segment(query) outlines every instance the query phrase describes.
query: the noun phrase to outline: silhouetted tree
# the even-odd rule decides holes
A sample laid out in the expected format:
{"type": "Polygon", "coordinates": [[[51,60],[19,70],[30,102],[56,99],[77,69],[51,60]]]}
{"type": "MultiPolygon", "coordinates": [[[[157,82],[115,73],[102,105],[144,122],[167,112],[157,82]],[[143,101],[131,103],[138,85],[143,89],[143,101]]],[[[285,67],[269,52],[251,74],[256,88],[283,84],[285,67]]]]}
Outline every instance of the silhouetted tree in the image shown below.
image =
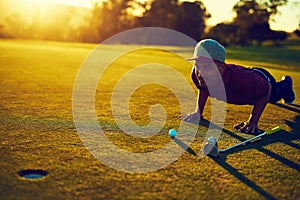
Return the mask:
{"type": "Polygon", "coordinates": [[[236,13],[236,17],[232,23],[238,26],[237,39],[238,43],[244,45],[248,45],[251,41],[252,40],[258,39],[258,41],[264,41],[263,37],[266,37],[263,35],[266,35],[266,31],[270,31],[269,24],[270,13],[264,8],[254,0],[249,0],[245,1],[243,0],[239,2],[233,7],[233,9],[236,13]]]}
{"type": "Polygon", "coordinates": [[[0,38],[9,38],[9,34],[8,36],[6,32],[5,34],[5,25],[1,24],[0,25],[0,38]]]}
{"type": "Polygon", "coordinates": [[[0,36],[8,35],[11,37],[70,41],[91,42],[100,42],[111,36],[129,29],[140,27],[161,27],[176,30],[189,36],[196,40],[200,39],[206,27],[205,22],[210,16],[207,12],[204,4],[200,1],[188,2],[177,0],[156,0],[140,2],[136,0],[108,0],[96,5],[95,3],[94,7],[86,17],[86,22],[76,26],[72,25],[72,17],[74,13],[74,7],[58,6],[49,6],[43,14],[37,11],[31,20],[25,20],[19,15],[12,15],[8,17],[5,24],[1,27],[0,36]],[[137,15],[133,14],[133,10],[141,12],[137,15]]]}
{"type": "Polygon", "coordinates": [[[146,27],[152,26],[157,27],[167,28],[175,30],[185,34],[191,37],[196,40],[200,40],[200,38],[204,31],[206,26],[206,19],[210,17],[210,15],[207,11],[204,5],[201,1],[189,2],[181,2],[177,0],[154,0],[151,5],[149,9],[147,9],[143,16],[139,18],[138,23],[139,26],[146,27]]]}
{"type": "Polygon", "coordinates": [[[288,0],[270,0],[259,3],[255,0],[240,0],[233,8],[233,10],[236,14],[236,16],[231,23],[224,24],[224,23],[211,29],[208,34],[209,36],[218,38],[222,36],[217,32],[224,31],[226,32],[223,36],[227,38],[222,40],[229,44],[250,45],[254,41],[259,44],[266,40],[282,40],[287,38],[287,34],[283,32],[277,32],[270,29],[269,21],[271,20],[271,16],[278,12],[278,6],[284,5],[288,0]]]}
{"type": "Polygon", "coordinates": [[[139,22],[138,22],[140,26],[145,27],[159,27],[173,29],[175,25],[177,18],[178,15],[182,15],[183,13],[181,9],[180,10],[179,1],[177,0],[154,0],[151,4],[149,9],[147,9],[142,17],[140,17],[139,22]]]}
{"type": "Polygon", "coordinates": [[[22,15],[17,14],[13,14],[9,16],[5,19],[5,26],[3,26],[3,30],[6,34],[7,35],[12,38],[26,38],[24,33],[26,32],[26,24],[25,20],[20,16],[22,15]]]}
{"type": "Polygon", "coordinates": [[[109,1],[105,1],[100,5],[95,4],[95,5],[90,18],[88,19],[87,26],[82,26],[78,28],[77,32],[83,42],[100,42],[115,34],[119,33],[128,29],[134,26],[132,22],[133,21],[132,17],[128,11],[128,9],[132,6],[131,2],[134,0],[111,0],[109,1]]]}
{"type": "Polygon", "coordinates": [[[231,44],[236,44],[238,43],[237,39],[237,35],[239,27],[236,25],[232,23],[220,23],[218,24],[210,29],[210,30],[206,35],[207,38],[211,38],[216,40],[222,43],[223,45],[228,46],[231,44]]]}
{"type": "Polygon", "coordinates": [[[268,0],[263,3],[259,3],[255,0],[242,0],[236,4],[233,9],[237,15],[233,22],[233,23],[239,27],[237,35],[239,44],[248,45],[254,40],[260,43],[266,40],[273,40],[285,38],[282,32],[277,36],[275,31],[271,31],[269,21],[270,21],[270,17],[278,12],[278,6],[284,5],[288,0],[268,0]]]}
{"type": "Polygon", "coordinates": [[[266,9],[270,15],[271,16],[276,14],[280,11],[278,11],[278,7],[282,6],[286,4],[287,4],[288,0],[260,0],[259,2],[262,6],[262,7],[266,9]]]}
{"type": "Polygon", "coordinates": [[[298,27],[294,32],[295,34],[300,37],[300,22],[298,27]]]}
{"type": "Polygon", "coordinates": [[[204,5],[201,1],[197,1],[193,2],[183,2],[181,5],[181,9],[183,10],[179,16],[178,16],[174,26],[174,29],[191,37],[195,40],[197,41],[201,39],[201,37],[203,34],[206,27],[206,21],[210,16],[210,15],[207,11],[204,5]]]}

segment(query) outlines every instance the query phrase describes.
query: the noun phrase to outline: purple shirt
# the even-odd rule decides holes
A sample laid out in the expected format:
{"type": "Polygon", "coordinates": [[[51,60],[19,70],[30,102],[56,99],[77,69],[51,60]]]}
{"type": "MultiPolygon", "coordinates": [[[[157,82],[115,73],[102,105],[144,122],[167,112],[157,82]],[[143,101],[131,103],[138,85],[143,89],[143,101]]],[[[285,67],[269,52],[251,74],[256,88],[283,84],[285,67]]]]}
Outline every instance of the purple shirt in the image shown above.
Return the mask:
{"type": "Polygon", "coordinates": [[[226,95],[226,99],[217,95],[212,95],[210,94],[203,78],[195,68],[193,69],[192,74],[192,78],[194,83],[198,89],[202,90],[206,90],[208,95],[219,100],[221,100],[231,104],[243,105],[247,104],[252,105],[259,99],[267,94],[268,90],[268,82],[264,76],[260,73],[252,69],[241,66],[230,64],[225,64],[226,66],[222,76],[223,81],[226,95]]]}

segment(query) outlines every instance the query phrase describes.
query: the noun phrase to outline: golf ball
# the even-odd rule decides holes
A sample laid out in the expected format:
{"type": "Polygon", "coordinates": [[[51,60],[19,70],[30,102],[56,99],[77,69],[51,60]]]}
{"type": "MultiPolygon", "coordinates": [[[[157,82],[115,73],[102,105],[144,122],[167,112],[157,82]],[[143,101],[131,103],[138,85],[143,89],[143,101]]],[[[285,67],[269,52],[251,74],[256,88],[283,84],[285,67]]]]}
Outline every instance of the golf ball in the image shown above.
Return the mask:
{"type": "Polygon", "coordinates": [[[216,143],[217,141],[217,139],[213,137],[209,137],[211,138],[208,138],[208,142],[211,143],[216,143]]]}
{"type": "Polygon", "coordinates": [[[169,132],[169,136],[173,138],[174,137],[176,136],[177,132],[175,129],[170,129],[169,132]]]}

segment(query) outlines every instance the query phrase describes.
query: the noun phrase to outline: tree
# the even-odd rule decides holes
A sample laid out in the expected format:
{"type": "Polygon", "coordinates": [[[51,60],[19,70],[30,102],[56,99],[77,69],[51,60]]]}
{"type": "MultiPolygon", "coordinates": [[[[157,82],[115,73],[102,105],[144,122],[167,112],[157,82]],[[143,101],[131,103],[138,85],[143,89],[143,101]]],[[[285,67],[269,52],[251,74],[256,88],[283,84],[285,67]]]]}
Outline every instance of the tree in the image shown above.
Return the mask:
{"type": "Polygon", "coordinates": [[[238,39],[237,35],[239,27],[236,25],[232,23],[220,23],[218,24],[210,29],[210,30],[206,35],[207,38],[211,38],[216,40],[223,44],[223,45],[228,46],[231,44],[237,44],[238,42],[237,37],[238,39]]]}
{"type": "Polygon", "coordinates": [[[0,38],[9,38],[10,37],[5,31],[5,25],[1,24],[0,25],[0,38]]]}
{"type": "Polygon", "coordinates": [[[183,14],[178,16],[176,23],[175,21],[174,29],[189,36],[195,40],[197,41],[201,39],[201,37],[203,34],[206,27],[206,21],[210,16],[210,15],[207,11],[204,5],[201,1],[196,1],[194,2],[183,2],[181,5],[182,13],[183,14]]]}
{"type": "Polygon", "coordinates": [[[5,25],[3,25],[3,32],[5,32],[5,34],[12,38],[25,38],[24,35],[25,35],[27,23],[26,22],[21,16],[22,15],[17,14],[13,14],[9,16],[5,19],[5,25]]]}
{"type": "Polygon", "coordinates": [[[236,13],[236,17],[232,23],[239,27],[237,34],[237,39],[238,43],[243,45],[247,45],[251,43],[251,40],[258,40],[259,42],[263,41],[266,34],[270,29],[269,27],[269,23],[270,13],[258,3],[254,0],[248,0],[246,1],[242,0],[236,4],[233,9],[236,13]]]}
{"type": "Polygon", "coordinates": [[[227,37],[222,41],[226,41],[226,44],[230,44],[249,45],[254,41],[259,44],[267,40],[281,40],[286,39],[287,35],[285,32],[278,32],[271,30],[269,22],[274,14],[278,13],[278,6],[284,5],[288,0],[269,0],[265,1],[249,0],[240,0],[233,8],[233,10],[236,14],[236,16],[231,23],[224,23],[220,24],[213,28],[209,31],[208,35],[212,37],[227,37]],[[221,31],[224,32],[223,36],[217,33],[221,31]]]}
{"type": "Polygon", "coordinates": [[[297,29],[297,30],[294,31],[295,34],[299,37],[300,37],[300,22],[297,29]]]}
{"type": "Polygon", "coordinates": [[[201,37],[205,29],[206,25],[205,26],[206,19],[210,17],[210,15],[207,11],[204,5],[201,1],[189,2],[181,2],[177,0],[154,0],[148,9],[144,9],[146,10],[143,16],[139,17],[138,24],[141,27],[149,27],[149,26],[166,28],[175,30],[185,34],[191,37],[196,40],[200,40],[201,37]]]}
{"type": "Polygon", "coordinates": [[[83,26],[79,27],[76,31],[80,38],[81,42],[100,42],[115,34],[122,32],[133,27],[132,20],[133,20],[128,10],[132,5],[132,0],[111,0],[109,1],[103,1],[101,5],[95,4],[91,16],[87,20],[87,26],[83,26]]]}
{"type": "Polygon", "coordinates": [[[145,12],[142,17],[139,18],[139,26],[146,27],[159,27],[173,29],[178,15],[182,15],[182,10],[180,9],[179,2],[178,0],[153,0],[153,1],[150,6],[145,12]]]}
{"type": "Polygon", "coordinates": [[[279,11],[278,12],[278,7],[282,6],[286,4],[287,4],[288,0],[260,0],[259,2],[262,6],[262,7],[266,9],[270,15],[271,16],[272,16],[278,13],[279,11]]]}

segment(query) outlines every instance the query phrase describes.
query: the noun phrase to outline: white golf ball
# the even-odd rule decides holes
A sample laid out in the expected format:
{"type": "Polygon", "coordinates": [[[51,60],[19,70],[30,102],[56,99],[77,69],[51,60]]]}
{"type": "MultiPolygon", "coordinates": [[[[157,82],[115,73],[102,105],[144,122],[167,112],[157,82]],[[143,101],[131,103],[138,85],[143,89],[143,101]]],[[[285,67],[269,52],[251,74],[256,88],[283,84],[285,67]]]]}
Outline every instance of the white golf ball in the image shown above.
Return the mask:
{"type": "Polygon", "coordinates": [[[176,136],[177,132],[175,129],[170,129],[169,132],[169,136],[173,138],[174,137],[176,136]]]}
{"type": "Polygon", "coordinates": [[[210,139],[209,137],[207,141],[210,143],[216,143],[217,141],[217,139],[213,137],[210,137],[210,139]]]}

